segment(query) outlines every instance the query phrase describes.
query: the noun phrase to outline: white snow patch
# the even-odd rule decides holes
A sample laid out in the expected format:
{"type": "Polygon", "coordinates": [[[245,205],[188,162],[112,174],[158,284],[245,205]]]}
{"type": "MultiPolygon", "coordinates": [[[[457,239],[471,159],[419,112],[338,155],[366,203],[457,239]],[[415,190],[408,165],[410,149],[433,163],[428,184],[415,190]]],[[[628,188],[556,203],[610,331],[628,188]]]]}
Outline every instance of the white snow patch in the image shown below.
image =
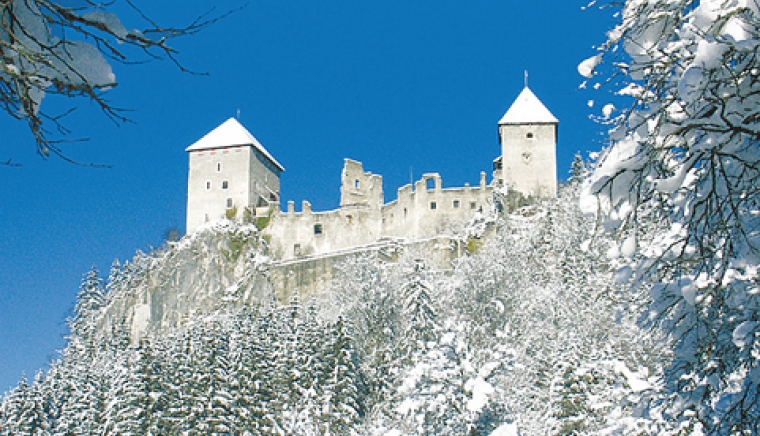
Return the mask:
{"type": "Polygon", "coordinates": [[[501,425],[492,432],[489,436],[519,436],[518,428],[516,423],[506,423],[501,425]]]}
{"type": "Polygon", "coordinates": [[[601,60],[602,58],[602,54],[598,54],[587,59],[582,62],[578,65],[578,70],[579,74],[587,78],[591,78],[594,74],[594,70],[601,60]]]}
{"type": "Polygon", "coordinates": [[[748,336],[755,330],[757,326],[757,322],[749,321],[745,321],[737,326],[733,333],[733,342],[737,347],[742,348],[749,343],[751,343],[751,338],[748,339],[748,336]]]}
{"type": "Polygon", "coordinates": [[[473,412],[480,412],[488,402],[488,398],[494,391],[494,387],[482,378],[478,377],[468,380],[465,384],[465,390],[471,392],[472,398],[467,403],[467,409],[473,412]]]}

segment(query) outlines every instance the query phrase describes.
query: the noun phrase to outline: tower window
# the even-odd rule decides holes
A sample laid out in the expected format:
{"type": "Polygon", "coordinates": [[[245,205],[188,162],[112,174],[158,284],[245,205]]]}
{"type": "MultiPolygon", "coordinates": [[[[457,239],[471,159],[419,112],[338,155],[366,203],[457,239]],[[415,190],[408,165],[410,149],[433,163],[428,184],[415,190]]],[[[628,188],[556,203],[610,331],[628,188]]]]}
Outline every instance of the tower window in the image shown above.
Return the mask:
{"type": "Polygon", "coordinates": [[[223,180],[225,181],[222,181],[222,189],[228,189],[229,184],[227,180],[223,180]]]}
{"type": "Polygon", "coordinates": [[[359,181],[358,179],[354,181],[354,186],[355,188],[359,188],[359,181]]]}
{"type": "Polygon", "coordinates": [[[315,235],[319,235],[323,234],[323,228],[322,224],[315,224],[314,227],[314,233],[315,235]]]}
{"type": "Polygon", "coordinates": [[[232,209],[233,207],[233,202],[232,198],[228,198],[226,202],[226,206],[228,209],[232,209]]]}
{"type": "Polygon", "coordinates": [[[454,200],[453,203],[453,207],[455,208],[459,208],[460,206],[460,200],[454,200]]]}
{"type": "Polygon", "coordinates": [[[435,202],[431,202],[430,205],[430,209],[433,210],[437,209],[437,203],[435,202]]]}
{"type": "Polygon", "coordinates": [[[526,134],[526,138],[528,139],[532,139],[534,136],[535,135],[531,132],[529,132],[526,134]]]}
{"type": "Polygon", "coordinates": [[[209,190],[211,189],[211,181],[207,181],[206,184],[206,189],[209,190]]]}
{"type": "Polygon", "coordinates": [[[216,171],[219,172],[221,172],[221,163],[217,163],[216,171]]]}

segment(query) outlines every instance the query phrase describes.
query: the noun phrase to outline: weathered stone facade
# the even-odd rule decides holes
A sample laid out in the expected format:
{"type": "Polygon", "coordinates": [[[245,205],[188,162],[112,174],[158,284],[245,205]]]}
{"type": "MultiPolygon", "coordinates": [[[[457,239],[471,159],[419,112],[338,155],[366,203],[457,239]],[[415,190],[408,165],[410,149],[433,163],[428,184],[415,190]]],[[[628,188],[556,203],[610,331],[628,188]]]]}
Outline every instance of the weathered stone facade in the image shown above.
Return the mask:
{"type": "Polygon", "coordinates": [[[231,118],[185,150],[189,152],[188,198],[186,230],[190,233],[203,223],[225,217],[241,219],[246,208],[252,209],[279,201],[280,183],[280,173],[285,170],[237,120],[231,118]]]}
{"type": "Polygon", "coordinates": [[[245,207],[260,217],[269,216],[269,222],[263,233],[269,238],[271,256],[282,261],[318,256],[368,245],[389,238],[421,240],[447,234],[449,230],[471,218],[491,201],[494,187],[505,185],[526,196],[556,197],[557,182],[556,159],[557,120],[526,86],[499,122],[499,133],[502,155],[494,161],[493,183],[487,185],[486,174],[482,172],[477,186],[444,188],[439,173],[424,174],[417,182],[399,188],[395,200],[385,203],[381,176],[364,171],[362,163],[346,158],[341,178],[341,208],[331,211],[315,212],[308,201],[303,201],[300,212],[296,212],[294,202],[288,202],[286,210],[282,212],[279,201],[279,176],[283,169],[246,129],[232,118],[187,149],[190,154],[187,231],[191,232],[205,221],[220,218],[236,210],[235,218],[240,219],[245,207]]]}
{"type": "Polygon", "coordinates": [[[485,173],[481,173],[480,186],[474,187],[443,189],[440,176],[436,173],[425,175],[413,185],[409,184],[399,189],[397,199],[384,205],[381,176],[364,171],[361,162],[346,159],[342,175],[341,197],[341,208],[332,211],[314,212],[308,202],[303,202],[301,211],[296,212],[294,202],[289,202],[287,211],[282,212],[279,207],[274,207],[269,225],[264,229],[264,234],[269,236],[271,254],[278,259],[290,259],[318,255],[365,245],[386,238],[424,239],[443,234],[451,226],[465,221],[491,201],[492,189],[486,185],[485,173]],[[433,189],[428,189],[428,180],[434,180],[433,189]]]}

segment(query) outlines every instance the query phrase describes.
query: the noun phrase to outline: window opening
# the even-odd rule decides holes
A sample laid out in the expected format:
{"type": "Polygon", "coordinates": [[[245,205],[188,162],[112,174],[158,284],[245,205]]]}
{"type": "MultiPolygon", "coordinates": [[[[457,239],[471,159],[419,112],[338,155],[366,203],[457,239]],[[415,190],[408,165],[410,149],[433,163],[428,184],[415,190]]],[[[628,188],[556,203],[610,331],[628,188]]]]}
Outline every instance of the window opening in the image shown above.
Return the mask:
{"type": "Polygon", "coordinates": [[[294,247],[293,252],[294,250],[294,256],[300,256],[301,254],[301,245],[299,244],[295,244],[294,247]]]}
{"type": "Polygon", "coordinates": [[[228,189],[229,184],[227,180],[223,180],[225,181],[222,181],[222,189],[228,189]]]}
{"type": "Polygon", "coordinates": [[[233,202],[232,198],[228,198],[226,204],[226,205],[228,209],[232,209],[233,207],[233,202]]]}
{"type": "Polygon", "coordinates": [[[454,200],[453,203],[453,207],[455,208],[459,208],[460,206],[460,200],[454,200]]]}
{"type": "Polygon", "coordinates": [[[322,224],[315,224],[314,227],[314,233],[315,235],[319,235],[323,234],[323,228],[322,224]]]}
{"type": "Polygon", "coordinates": [[[209,190],[211,189],[211,181],[207,181],[206,184],[206,189],[209,190]]]}
{"type": "Polygon", "coordinates": [[[221,172],[221,163],[217,163],[216,171],[219,172],[221,172]]]}
{"type": "Polygon", "coordinates": [[[528,139],[532,139],[534,136],[535,135],[531,132],[529,132],[526,134],[526,138],[528,139]]]}
{"type": "Polygon", "coordinates": [[[429,179],[426,179],[426,189],[429,190],[434,190],[435,188],[435,180],[431,178],[427,178],[429,179]]]}
{"type": "Polygon", "coordinates": [[[433,210],[437,209],[437,203],[435,202],[431,202],[430,205],[430,209],[433,210]]]}
{"type": "Polygon", "coordinates": [[[346,219],[347,224],[351,224],[353,219],[352,215],[348,215],[347,214],[346,219]]]}
{"type": "Polygon", "coordinates": [[[471,202],[470,204],[470,208],[472,209],[476,209],[477,206],[475,202],[471,202]]]}
{"type": "Polygon", "coordinates": [[[359,181],[358,179],[354,181],[354,186],[355,188],[359,188],[359,181]]]}

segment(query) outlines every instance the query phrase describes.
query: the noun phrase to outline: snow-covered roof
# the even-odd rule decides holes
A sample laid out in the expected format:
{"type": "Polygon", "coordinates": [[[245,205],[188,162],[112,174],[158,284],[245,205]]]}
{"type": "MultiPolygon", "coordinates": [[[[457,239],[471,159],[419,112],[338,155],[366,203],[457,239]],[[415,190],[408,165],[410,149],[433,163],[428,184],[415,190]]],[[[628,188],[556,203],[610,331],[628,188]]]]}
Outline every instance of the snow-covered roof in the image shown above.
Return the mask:
{"type": "Polygon", "coordinates": [[[542,123],[557,123],[559,122],[527,86],[526,86],[501,119],[498,125],[509,124],[542,123]]]}
{"type": "Polygon", "coordinates": [[[192,145],[184,150],[188,152],[248,145],[255,147],[257,149],[282,171],[285,170],[258,141],[253,135],[234,118],[230,118],[214,129],[192,145]]]}

